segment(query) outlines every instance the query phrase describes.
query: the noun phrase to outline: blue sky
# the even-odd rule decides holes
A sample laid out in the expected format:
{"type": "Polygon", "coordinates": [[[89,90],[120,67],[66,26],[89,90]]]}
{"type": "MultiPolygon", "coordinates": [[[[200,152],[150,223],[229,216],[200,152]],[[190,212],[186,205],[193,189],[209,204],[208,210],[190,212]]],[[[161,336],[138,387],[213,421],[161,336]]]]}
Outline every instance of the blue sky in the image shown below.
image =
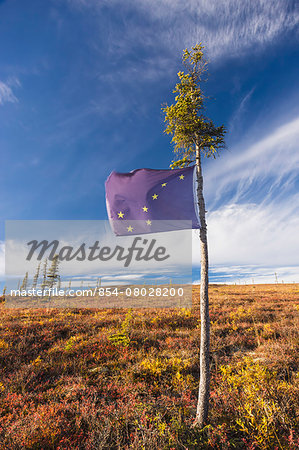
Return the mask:
{"type": "MultiPolygon", "coordinates": [[[[140,167],[167,168],[173,157],[169,136],[163,135],[164,123],[160,105],[173,102],[172,92],[181,64],[182,50],[199,42],[204,44],[209,62],[209,78],[204,87],[205,94],[212,97],[207,103],[207,114],[217,125],[224,124],[227,128],[227,148],[218,160],[204,160],[205,192],[207,206],[211,271],[211,281],[237,281],[274,282],[274,272],[282,281],[299,281],[298,253],[299,247],[299,176],[299,96],[298,85],[299,53],[298,8],[293,0],[266,1],[164,0],[50,0],[46,2],[35,0],[0,1],[0,161],[2,169],[0,187],[0,278],[4,272],[4,220],[11,219],[106,219],[104,181],[112,170],[126,172],[140,167]]],[[[198,265],[198,255],[193,262],[198,265]]]]}

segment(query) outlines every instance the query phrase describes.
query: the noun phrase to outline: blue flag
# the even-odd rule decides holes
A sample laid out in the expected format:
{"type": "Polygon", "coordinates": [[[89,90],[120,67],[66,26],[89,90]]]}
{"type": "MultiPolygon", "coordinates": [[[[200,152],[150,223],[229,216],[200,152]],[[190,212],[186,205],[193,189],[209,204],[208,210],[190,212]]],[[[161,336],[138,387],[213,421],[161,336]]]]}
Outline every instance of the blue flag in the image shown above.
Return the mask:
{"type": "Polygon", "coordinates": [[[196,190],[196,167],[192,166],[187,168],[170,170],[139,169],[126,173],[112,172],[106,181],[106,201],[109,220],[116,235],[131,235],[190,228],[200,228],[199,221],[196,190]]]}

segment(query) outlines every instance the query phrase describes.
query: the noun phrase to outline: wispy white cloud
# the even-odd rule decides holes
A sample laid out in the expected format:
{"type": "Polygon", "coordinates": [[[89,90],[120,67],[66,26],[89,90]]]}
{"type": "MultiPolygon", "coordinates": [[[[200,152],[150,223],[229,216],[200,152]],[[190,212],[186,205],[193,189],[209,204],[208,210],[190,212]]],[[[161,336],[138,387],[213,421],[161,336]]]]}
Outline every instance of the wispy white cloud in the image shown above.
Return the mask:
{"type": "MultiPolygon", "coordinates": [[[[232,266],[224,266],[220,265],[215,267],[210,272],[210,282],[213,283],[240,284],[257,284],[268,283],[272,284],[277,283],[299,283],[299,266],[271,266],[265,267],[256,265],[232,266]]],[[[197,279],[192,284],[199,284],[201,280],[197,279]]]]}
{"type": "Polygon", "coordinates": [[[188,0],[184,2],[170,0],[163,2],[146,0],[141,3],[146,4],[156,18],[163,17],[171,18],[176,23],[176,27],[171,34],[174,39],[189,47],[195,42],[202,41],[207,47],[210,57],[217,59],[226,56],[242,55],[247,48],[258,48],[272,42],[286,33],[295,28],[299,20],[299,14],[294,3],[279,0],[274,3],[264,0],[237,2],[233,0],[228,0],[224,2],[220,0],[188,0]]]}
{"type": "MultiPolygon", "coordinates": [[[[297,188],[299,163],[298,143],[299,139],[299,117],[295,117],[288,122],[275,128],[263,137],[250,144],[240,143],[238,147],[234,147],[220,158],[205,167],[205,187],[207,200],[210,261],[212,269],[222,266],[226,266],[227,277],[236,280],[240,277],[247,278],[241,267],[238,274],[234,273],[233,268],[238,264],[247,268],[249,278],[259,278],[259,282],[273,282],[273,273],[279,270],[284,281],[299,281],[298,255],[299,251],[299,196],[297,188]],[[261,267],[269,267],[268,272],[264,273],[261,267]],[[254,270],[248,266],[255,266],[254,270]]],[[[196,265],[200,264],[200,255],[197,238],[193,244],[193,260],[196,265]]]]}
{"type": "MultiPolygon", "coordinates": [[[[169,56],[156,55],[152,56],[141,57],[132,64],[125,65],[125,61],[121,67],[115,67],[114,71],[103,74],[100,70],[98,76],[99,81],[114,84],[116,79],[121,80],[132,80],[135,82],[141,77],[142,81],[150,82],[154,82],[167,76],[171,68],[175,66],[175,61],[169,56]]],[[[129,42],[128,45],[124,51],[128,51],[130,47],[129,42]]]]}
{"type": "Polygon", "coordinates": [[[18,80],[14,78],[5,83],[4,82],[0,80],[0,105],[2,105],[7,102],[14,103],[18,102],[17,98],[13,92],[12,87],[16,85],[18,86],[20,85],[18,80]]]}
{"type": "MultiPolygon", "coordinates": [[[[90,8],[100,10],[104,6],[113,7],[130,8],[143,15],[155,25],[155,31],[150,38],[151,42],[159,41],[161,46],[166,46],[173,51],[194,45],[195,42],[202,42],[206,45],[210,58],[219,59],[228,56],[242,55],[248,48],[257,50],[261,47],[273,42],[295,29],[299,22],[299,12],[295,1],[286,2],[282,0],[271,2],[267,0],[246,1],[238,2],[234,0],[187,0],[183,2],[179,0],[128,0],[125,5],[121,0],[104,0],[100,2],[93,0],[68,0],[71,5],[81,8],[90,8]]],[[[127,30],[127,35],[122,37],[126,40],[132,38],[133,43],[138,35],[140,39],[148,37],[145,26],[136,25],[127,30]]]]}
{"type": "MultiPolygon", "coordinates": [[[[294,265],[298,265],[299,236],[298,232],[299,226],[299,219],[298,215],[292,211],[292,206],[285,205],[283,210],[281,205],[276,205],[265,207],[253,204],[234,205],[232,204],[219,209],[209,215],[209,227],[210,259],[212,264],[253,264],[285,266],[294,265]]],[[[299,199],[297,199],[297,208],[299,205],[299,199]]]]}
{"type": "MultiPolygon", "coordinates": [[[[255,204],[244,204],[240,205],[234,204],[227,205],[208,215],[208,230],[210,273],[210,280],[215,281],[224,281],[237,282],[240,278],[243,282],[252,283],[253,278],[255,283],[275,283],[274,273],[277,273],[280,280],[299,283],[299,267],[298,262],[299,240],[298,232],[299,226],[299,217],[297,213],[299,209],[299,200],[297,196],[295,210],[293,210],[292,199],[289,205],[278,204],[265,207],[255,204]]],[[[200,266],[200,251],[198,237],[194,231],[193,250],[193,265],[200,266]]]]}
{"type": "Polygon", "coordinates": [[[240,122],[246,111],[248,109],[249,103],[253,93],[254,93],[255,87],[253,87],[242,99],[238,107],[232,116],[228,126],[229,133],[234,133],[240,124],[240,122]]]}
{"type": "Polygon", "coordinates": [[[209,209],[212,210],[226,198],[226,202],[236,203],[250,201],[264,188],[265,192],[262,202],[266,204],[272,201],[275,193],[275,202],[282,198],[293,183],[298,173],[299,163],[298,143],[299,139],[299,116],[282,125],[277,127],[266,136],[251,144],[241,143],[231,149],[220,158],[206,168],[206,177],[205,186],[208,199],[209,209]]]}
{"type": "Polygon", "coordinates": [[[113,275],[107,276],[102,277],[102,280],[107,281],[116,280],[129,281],[133,281],[138,279],[142,279],[144,276],[144,274],[140,274],[136,273],[136,274],[117,275],[113,275]]]}
{"type": "MultiPolygon", "coordinates": [[[[293,209],[293,205],[273,205],[266,207],[255,204],[229,204],[209,214],[208,219],[209,257],[212,268],[223,265],[229,266],[244,265],[277,266],[277,267],[298,266],[299,237],[298,233],[299,225],[299,216],[293,209]]],[[[194,232],[193,251],[193,264],[200,265],[200,255],[198,238],[194,232]]],[[[296,206],[299,207],[299,199],[297,198],[296,206]]],[[[227,268],[227,273],[231,273],[231,269],[227,268]]]]}

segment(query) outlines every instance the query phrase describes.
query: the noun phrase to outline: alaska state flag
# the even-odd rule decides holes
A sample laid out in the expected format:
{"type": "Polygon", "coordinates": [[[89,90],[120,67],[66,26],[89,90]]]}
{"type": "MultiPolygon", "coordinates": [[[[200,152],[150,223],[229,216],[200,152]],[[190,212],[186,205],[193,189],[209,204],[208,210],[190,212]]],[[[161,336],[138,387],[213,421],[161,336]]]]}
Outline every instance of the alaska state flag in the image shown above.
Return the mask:
{"type": "Polygon", "coordinates": [[[197,207],[196,182],[196,167],[193,166],[181,169],[163,170],[146,169],[146,168],[134,170],[128,173],[122,173],[112,172],[106,181],[106,201],[109,220],[112,228],[116,235],[125,235],[140,234],[191,228],[200,228],[197,207]]]}

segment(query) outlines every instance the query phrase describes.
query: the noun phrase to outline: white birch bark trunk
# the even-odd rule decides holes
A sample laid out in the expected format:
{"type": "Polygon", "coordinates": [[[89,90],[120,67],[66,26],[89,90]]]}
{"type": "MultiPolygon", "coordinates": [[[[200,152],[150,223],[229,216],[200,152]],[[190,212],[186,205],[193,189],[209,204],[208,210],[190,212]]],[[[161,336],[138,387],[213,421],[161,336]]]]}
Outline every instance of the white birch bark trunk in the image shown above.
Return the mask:
{"type": "Polygon", "coordinates": [[[201,226],[200,231],[201,263],[200,301],[201,338],[200,341],[200,377],[199,392],[195,424],[202,428],[203,428],[207,420],[209,406],[210,384],[210,327],[209,308],[208,285],[208,256],[207,229],[205,215],[205,203],[203,193],[203,181],[200,148],[198,144],[196,146],[197,187],[198,202],[200,222],[201,226]]]}

